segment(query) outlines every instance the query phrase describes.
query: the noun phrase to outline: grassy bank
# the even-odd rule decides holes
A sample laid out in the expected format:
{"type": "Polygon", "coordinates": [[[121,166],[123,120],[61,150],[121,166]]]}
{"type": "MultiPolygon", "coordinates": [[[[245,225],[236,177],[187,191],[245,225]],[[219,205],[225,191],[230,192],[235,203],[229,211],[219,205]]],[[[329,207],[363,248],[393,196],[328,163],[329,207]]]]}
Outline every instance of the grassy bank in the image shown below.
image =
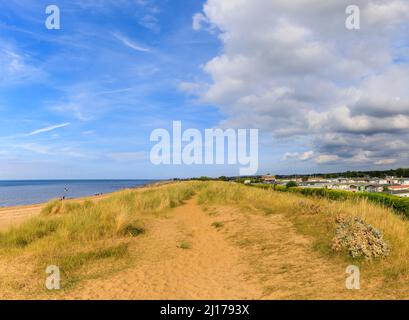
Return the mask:
{"type": "Polygon", "coordinates": [[[79,281],[126,266],[129,262],[129,245],[139,236],[145,232],[145,224],[150,218],[165,214],[166,210],[179,205],[194,194],[197,183],[187,183],[145,188],[140,190],[127,190],[115,193],[109,197],[96,202],[87,200],[81,203],[57,200],[49,202],[43,209],[40,215],[33,218],[0,234],[0,256],[4,264],[10,267],[9,277],[13,278],[13,270],[18,271],[26,264],[23,276],[2,284],[12,286],[18,286],[26,281],[34,285],[29,291],[41,288],[44,271],[48,265],[56,265],[60,267],[64,279],[69,279],[62,285],[67,288],[79,281]]]}
{"type": "MultiPolygon", "coordinates": [[[[233,221],[242,228],[236,237],[239,243],[246,243],[250,251],[262,250],[255,255],[255,264],[264,257],[266,250],[277,255],[271,258],[280,259],[279,254],[263,242],[263,235],[276,232],[270,218],[275,215],[310,240],[313,248],[325,261],[339,265],[355,264],[360,266],[363,279],[379,279],[383,289],[409,289],[406,285],[409,279],[409,223],[391,209],[358,197],[333,200],[329,197],[308,197],[296,192],[278,192],[268,188],[252,188],[239,184],[224,182],[183,182],[172,184],[118,192],[98,201],[53,201],[47,204],[40,215],[0,233],[0,284],[3,294],[10,292],[18,293],[20,297],[35,297],[53,294],[44,289],[45,268],[50,265],[57,265],[61,269],[63,292],[84,280],[100,278],[140,263],[137,248],[141,248],[147,236],[151,234],[152,221],[159,222],[160,227],[167,226],[169,209],[181,205],[186,200],[195,195],[198,202],[214,220],[209,226],[216,232],[227,230],[233,221]],[[389,256],[373,260],[353,259],[345,251],[334,252],[331,247],[331,241],[336,233],[336,219],[341,215],[347,217],[358,217],[382,232],[391,249],[389,256]],[[213,213],[225,207],[233,208],[242,214],[221,220],[213,213]],[[259,225],[254,228],[249,221],[258,221],[259,225]],[[263,232],[255,232],[261,225],[263,232]],[[250,216],[256,219],[246,219],[250,216]]],[[[181,242],[180,248],[186,252],[194,250],[181,242]]],[[[155,254],[162,258],[161,252],[155,254]]],[[[266,268],[265,275],[270,274],[266,268]]]]}
{"type": "Polygon", "coordinates": [[[309,236],[313,241],[314,248],[324,256],[335,262],[359,264],[367,277],[379,277],[388,286],[400,285],[409,278],[409,223],[391,209],[377,204],[364,197],[349,197],[339,201],[334,201],[327,197],[307,197],[296,192],[285,193],[275,191],[271,188],[250,188],[242,184],[221,183],[208,183],[199,194],[198,200],[203,206],[224,205],[228,204],[240,206],[244,210],[264,215],[283,214],[291,220],[299,233],[309,236]],[[359,259],[353,259],[344,252],[336,253],[331,249],[330,243],[336,232],[336,218],[340,215],[351,217],[359,217],[382,232],[392,249],[389,257],[370,261],[359,259]]]}
{"type": "Polygon", "coordinates": [[[250,186],[266,189],[273,189],[274,191],[295,193],[299,193],[303,195],[323,198],[327,198],[333,200],[341,200],[366,199],[374,203],[393,209],[397,213],[409,219],[409,198],[404,198],[387,194],[362,192],[351,192],[338,190],[334,190],[322,188],[306,188],[294,187],[288,188],[284,186],[259,184],[254,184],[250,186]]]}

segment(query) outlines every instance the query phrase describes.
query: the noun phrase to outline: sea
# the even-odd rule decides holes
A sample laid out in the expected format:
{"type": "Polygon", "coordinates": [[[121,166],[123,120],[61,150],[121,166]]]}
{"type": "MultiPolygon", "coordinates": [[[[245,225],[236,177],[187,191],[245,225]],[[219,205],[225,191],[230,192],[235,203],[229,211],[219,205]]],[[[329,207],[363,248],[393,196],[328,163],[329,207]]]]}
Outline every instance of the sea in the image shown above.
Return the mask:
{"type": "Polygon", "coordinates": [[[139,187],[150,184],[160,182],[159,180],[26,180],[12,181],[0,180],[0,207],[36,204],[43,203],[53,199],[65,197],[66,199],[104,194],[109,193],[123,189],[139,187]]]}

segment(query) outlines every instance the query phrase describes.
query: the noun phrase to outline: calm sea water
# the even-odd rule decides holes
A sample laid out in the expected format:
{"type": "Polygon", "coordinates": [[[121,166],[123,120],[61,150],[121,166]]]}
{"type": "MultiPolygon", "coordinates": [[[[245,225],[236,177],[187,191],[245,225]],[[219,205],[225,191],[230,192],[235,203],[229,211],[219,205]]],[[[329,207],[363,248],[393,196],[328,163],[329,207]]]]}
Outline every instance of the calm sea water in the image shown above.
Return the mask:
{"type": "Polygon", "coordinates": [[[60,198],[64,196],[67,198],[73,198],[108,193],[127,188],[131,188],[153,183],[158,182],[157,180],[32,180],[28,181],[0,181],[0,207],[9,206],[43,203],[55,198],[60,198]]]}

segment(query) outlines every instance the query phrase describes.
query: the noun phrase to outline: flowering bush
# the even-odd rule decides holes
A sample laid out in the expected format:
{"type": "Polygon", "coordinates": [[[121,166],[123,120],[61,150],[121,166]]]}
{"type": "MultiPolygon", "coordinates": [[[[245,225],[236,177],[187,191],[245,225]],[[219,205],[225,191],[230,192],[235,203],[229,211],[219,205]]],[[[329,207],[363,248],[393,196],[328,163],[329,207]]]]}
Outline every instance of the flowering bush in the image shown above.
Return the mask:
{"type": "Polygon", "coordinates": [[[370,259],[389,256],[390,251],[390,245],[384,240],[381,232],[365,222],[360,217],[353,217],[347,218],[340,216],[337,219],[337,225],[336,234],[332,241],[331,246],[333,250],[338,252],[344,250],[346,250],[351,257],[356,258],[361,258],[370,259]]]}

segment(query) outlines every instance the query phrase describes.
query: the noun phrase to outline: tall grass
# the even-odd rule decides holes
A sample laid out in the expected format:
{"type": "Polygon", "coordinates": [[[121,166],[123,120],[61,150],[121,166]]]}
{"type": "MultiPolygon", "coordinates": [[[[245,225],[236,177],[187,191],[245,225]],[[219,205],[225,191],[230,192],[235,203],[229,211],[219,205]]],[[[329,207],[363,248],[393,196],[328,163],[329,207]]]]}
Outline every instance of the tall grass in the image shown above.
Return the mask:
{"type": "Polygon", "coordinates": [[[198,196],[198,203],[206,205],[235,205],[247,210],[252,208],[255,213],[264,215],[283,214],[291,220],[299,232],[312,238],[314,247],[322,254],[330,258],[347,262],[351,262],[350,258],[333,252],[330,247],[330,243],[335,234],[336,226],[336,217],[341,214],[345,216],[357,216],[382,231],[386,239],[391,245],[392,251],[388,258],[371,262],[358,260],[354,260],[354,263],[365,267],[366,273],[378,276],[383,274],[386,280],[395,280],[399,278],[409,279],[409,222],[403,217],[394,213],[393,209],[376,204],[365,198],[353,198],[336,201],[326,198],[309,197],[296,193],[287,193],[277,192],[271,189],[250,188],[244,185],[219,182],[208,182],[198,196]]]}
{"type": "Polygon", "coordinates": [[[397,213],[409,219],[409,199],[388,194],[382,193],[358,192],[354,192],[339,190],[335,190],[323,188],[308,188],[294,187],[288,188],[284,186],[277,185],[255,184],[251,185],[251,186],[264,189],[272,189],[276,191],[294,193],[299,193],[308,196],[327,198],[333,200],[342,200],[340,201],[355,199],[366,199],[374,203],[393,209],[397,213]]]}
{"type": "MultiPolygon", "coordinates": [[[[328,258],[346,262],[351,262],[340,253],[335,254],[330,249],[330,242],[335,233],[335,219],[337,215],[358,216],[382,231],[386,239],[391,245],[391,255],[383,260],[370,262],[356,261],[356,264],[364,265],[366,272],[378,276],[382,273],[387,280],[404,278],[409,281],[409,223],[389,209],[375,204],[366,199],[346,199],[338,202],[327,198],[313,198],[294,193],[283,193],[224,182],[185,182],[134,190],[125,190],[98,201],[52,201],[45,206],[40,215],[0,233],[0,264],[19,270],[16,281],[29,281],[38,283],[37,288],[43,287],[44,268],[48,265],[58,265],[66,280],[65,287],[80,281],[122,266],[127,266],[133,253],[132,246],[136,241],[143,241],[140,235],[149,232],[149,219],[165,216],[168,209],[179,205],[197,193],[197,203],[207,206],[231,205],[240,207],[248,213],[268,217],[275,214],[285,215],[292,222],[299,232],[312,238],[315,249],[328,258]]],[[[16,287],[25,287],[25,282],[16,287]]]]}
{"type": "Polygon", "coordinates": [[[45,205],[40,215],[0,233],[0,257],[10,261],[15,257],[30,256],[30,263],[36,264],[34,269],[43,270],[48,265],[58,265],[66,276],[78,278],[82,267],[93,262],[100,264],[102,260],[120,260],[128,255],[128,245],[133,238],[145,232],[145,221],[150,217],[161,214],[168,209],[179,205],[194,194],[198,184],[193,182],[152,187],[138,190],[126,190],[112,194],[110,197],[94,202],[87,200],[82,202],[54,200],[45,205]]]}

